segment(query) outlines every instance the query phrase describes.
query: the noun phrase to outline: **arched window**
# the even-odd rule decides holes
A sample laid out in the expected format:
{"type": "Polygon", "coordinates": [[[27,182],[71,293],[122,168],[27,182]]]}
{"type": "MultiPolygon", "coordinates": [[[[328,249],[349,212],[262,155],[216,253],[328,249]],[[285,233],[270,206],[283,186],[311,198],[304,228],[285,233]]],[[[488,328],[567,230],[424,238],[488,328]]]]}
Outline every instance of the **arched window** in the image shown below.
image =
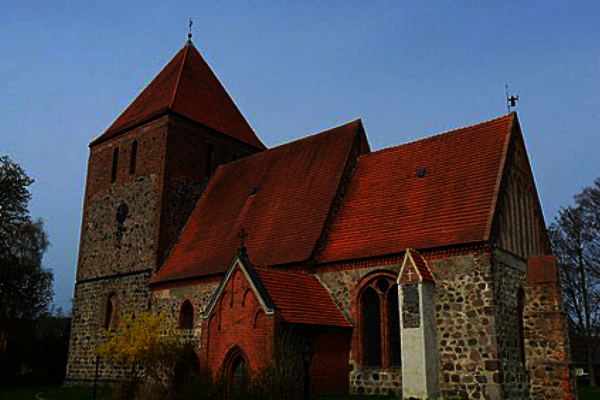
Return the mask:
{"type": "Polygon", "coordinates": [[[113,151],[112,171],[111,174],[111,183],[112,183],[116,182],[117,178],[119,159],[119,149],[117,146],[113,151]]]}
{"type": "Polygon", "coordinates": [[[380,297],[375,289],[370,287],[365,290],[361,300],[362,310],[362,325],[363,363],[367,366],[382,366],[381,348],[382,346],[381,335],[381,310],[380,297]]]}
{"type": "Polygon", "coordinates": [[[523,289],[519,287],[517,294],[517,328],[518,336],[519,356],[519,360],[524,366],[526,361],[525,350],[525,343],[524,320],[524,315],[525,295],[523,289]]]}
{"type": "Polygon", "coordinates": [[[107,330],[114,328],[118,326],[119,306],[119,299],[117,295],[113,293],[107,298],[106,305],[105,313],[104,328],[107,330]]]}
{"type": "Polygon", "coordinates": [[[244,390],[245,382],[247,376],[248,366],[246,358],[242,351],[239,347],[235,346],[228,352],[223,366],[226,373],[228,384],[229,393],[234,394],[234,398],[242,398],[241,396],[244,390]]]}
{"type": "Polygon", "coordinates": [[[212,174],[212,162],[214,149],[214,145],[209,143],[207,149],[206,164],[206,168],[207,178],[210,178],[212,174]]]}
{"type": "Polygon", "coordinates": [[[401,362],[400,330],[397,288],[393,279],[387,276],[381,276],[372,280],[365,286],[360,295],[360,329],[359,333],[362,352],[362,362],[364,366],[381,367],[399,366],[401,362]]]}
{"type": "Polygon", "coordinates": [[[398,292],[394,285],[387,293],[388,316],[389,326],[389,365],[394,366],[401,366],[401,352],[400,329],[399,306],[398,292]]]}
{"type": "Polygon", "coordinates": [[[137,140],[134,140],[132,144],[131,150],[130,167],[130,175],[134,175],[136,171],[137,154],[138,144],[137,140]]]}
{"type": "Polygon", "coordinates": [[[182,305],[180,310],[180,314],[179,323],[181,329],[190,330],[194,328],[194,309],[190,301],[186,300],[182,305]]]}
{"type": "Polygon", "coordinates": [[[233,361],[231,366],[230,373],[230,378],[231,392],[238,395],[242,394],[244,387],[244,382],[246,371],[246,361],[241,355],[237,355],[233,361]]]}

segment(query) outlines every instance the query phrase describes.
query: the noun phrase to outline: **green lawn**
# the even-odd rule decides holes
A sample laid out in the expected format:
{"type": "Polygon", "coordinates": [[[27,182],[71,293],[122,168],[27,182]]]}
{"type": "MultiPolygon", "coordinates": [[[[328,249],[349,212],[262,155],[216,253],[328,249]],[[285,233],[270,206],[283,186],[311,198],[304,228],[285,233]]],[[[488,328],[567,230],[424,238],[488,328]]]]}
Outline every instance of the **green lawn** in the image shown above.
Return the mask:
{"type": "MultiPolygon", "coordinates": [[[[68,387],[46,386],[21,386],[17,387],[0,387],[0,399],[5,400],[89,400],[93,399],[93,388],[83,387],[68,387]]],[[[96,400],[109,400],[112,389],[104,388],[98,388],[96,400]]]]}
{"type": "Polygon", "coordinates": [[[595,400],[600,399],[600,386],[595,386],[597,387],[579,387],[578,390],[579,400],[595,400]]]}
{"type": "MultiPolygon", "coordinates": [[[[93,389],[86,387],[68,387],[46,386],[23,386],[19,387],[0,387],[0,400],[91,400],[93,397],[93,389]]],[[[387,396],[351,395],[342,395],[338,396],[324,397],[318,399],[323,400],[387,400],[391,398],[387,396]]],[[[582,387],[578,389],[579,396],[579,400],[595,400],[600,399],[600,387],[582,387]]],[[[111,389],[105,388],[98,388],[97,400],[110,400],[111,389]]]]}

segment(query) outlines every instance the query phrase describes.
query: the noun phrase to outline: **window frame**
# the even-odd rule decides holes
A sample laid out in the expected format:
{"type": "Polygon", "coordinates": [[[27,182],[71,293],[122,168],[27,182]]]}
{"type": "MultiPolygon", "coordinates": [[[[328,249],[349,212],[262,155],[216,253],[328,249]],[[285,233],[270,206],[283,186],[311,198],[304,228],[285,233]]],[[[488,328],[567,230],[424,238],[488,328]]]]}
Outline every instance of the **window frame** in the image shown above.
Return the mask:
{"type": "MultiPolygon", "coordinates": [[[[357,320],[358,336],[358,359],[361,365],[370,368],[392,368],[401,367],[401,354],[398,358],[398,365],[393,365],[391,353],[392,342],[391,341],[391,332],[389,302],[389,294],[392,289],[397,294],[397,289],[396,278],[393,273],[387,272],[381,272],[374,275],[369,276],[361,286],[358,296],[358,316],[357,320]],[[363,307],[363,296],[369,289],[373,289],[379,296],[380,327],[381,359],[381,365],[365,365],[365,336],[363,322],[365,317],[363,307]],[[388,281],[389,285],[385,292],[376,284],[382,279],[388,281]]],[[[398,349],[401,350],[400,326],[398,326],[398,349]]]]}

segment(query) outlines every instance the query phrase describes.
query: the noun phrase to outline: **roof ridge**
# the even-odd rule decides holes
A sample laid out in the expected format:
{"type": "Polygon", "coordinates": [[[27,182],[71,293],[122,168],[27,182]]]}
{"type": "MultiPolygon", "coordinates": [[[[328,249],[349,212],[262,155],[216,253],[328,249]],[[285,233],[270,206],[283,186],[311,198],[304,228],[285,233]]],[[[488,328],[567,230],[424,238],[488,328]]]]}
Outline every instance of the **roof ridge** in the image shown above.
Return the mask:
{"type": "Polygon", "coordinates": [[[295,140],[277,145],[269,148],[265,151],[248,156],[226,164],[221,167],[226,168],[236,163],[243,162],[249,160],[258,158],[262,156],[265,157],[270,153],[275,150],[277,150],[301,143],[308,140],[315,140],[315,138],[319,138],[323,135],[336,133],[332,131],[334,131],[352,124],[361,122],[362,120],[359,118],[348,122],[322,131],[305,136],[295,140]]]}
{"type": "Polygon", "coordinates": [[[180,68],[179,69],[177,80],[174,88],[170,103],[169,104],[168,109],[172,109],[175,103],[176,98],[179,90],[178,91],[179,87],[183,73],[183,69],[184,69],[189,49],[190,46],[186,45],[184,51],[183,57],[180,68]]]}
{"type": "MultiPolygon", "coordinates": [[[[215,116],[218,120],[221,127],[223,124],[219,113],[214,105],[212,93],[209,89],[207,83],[206,77],[203,76],[200,81],[206,91],[209,102],[215,114],[215,116]]],[[[198,50],[197,52],[202,62],[204,62],[208,67],[208,64],[202,55],[198,50]]],[[[233,102],[230,94],[228,93],[226,88],[221,84],[222,88],[231,101],[233,102]]],[[[214,76],[220,84],[220,81],[214,72],[209,65],[209,71],[213,73],[214,76]]],[[[243,115],[241,116],[245,119],[243,115]]]]}
{"type": "Polygon", "coordinates": [[[397,145],[383,148],[364,155],[364,157],[368,157],[372,155],[380,154],[385,152],[395,150],[406,146],[429,141],[436,139],[438,139],[443,136],[454,134],[467,129],[480,127],[483,125],[489,124],[510,117],[514,114],[517,115],[514,111],[509,114],[504,115],[487,120],[471,125],[467,125],[456,128],[438,133],[433,135],[407,142],[397,145]]]}

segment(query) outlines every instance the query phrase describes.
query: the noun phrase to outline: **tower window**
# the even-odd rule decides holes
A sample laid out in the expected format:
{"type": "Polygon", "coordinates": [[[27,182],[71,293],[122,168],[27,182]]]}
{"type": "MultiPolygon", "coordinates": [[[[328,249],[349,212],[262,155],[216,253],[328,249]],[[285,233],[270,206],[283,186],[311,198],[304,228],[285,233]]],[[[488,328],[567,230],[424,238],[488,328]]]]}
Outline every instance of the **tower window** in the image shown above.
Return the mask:
{"type": "Polygon", "coordinates": [[[119,159],[119,149],[117,146],[113,151],[112,171],[111,176],[111,183],[112,183],[116,182],[117,178],[119,159]]]}
{"type": "Polygon", "coordinates": [[[130,167],[130,175],[134,175],[136,171],[137,154],[138,144],[137,140],[133,140],[135,141],[132,144],[131,150],[130,167]]]}
{"type": "Polygon", "coordinates": [[[119,306],[119,299],[117,295],[113,293],[108,298],[106,304],[104,327],[107,330],[114,328],[118,326],[119,306]]]}
{"type": "Polygon", "coordinates": [[[207,151],[206,165],[207,177],[210,177],[212,174],[212,161],[214,149],[214,145],[212,144],[208,144],[207,151]]]}

